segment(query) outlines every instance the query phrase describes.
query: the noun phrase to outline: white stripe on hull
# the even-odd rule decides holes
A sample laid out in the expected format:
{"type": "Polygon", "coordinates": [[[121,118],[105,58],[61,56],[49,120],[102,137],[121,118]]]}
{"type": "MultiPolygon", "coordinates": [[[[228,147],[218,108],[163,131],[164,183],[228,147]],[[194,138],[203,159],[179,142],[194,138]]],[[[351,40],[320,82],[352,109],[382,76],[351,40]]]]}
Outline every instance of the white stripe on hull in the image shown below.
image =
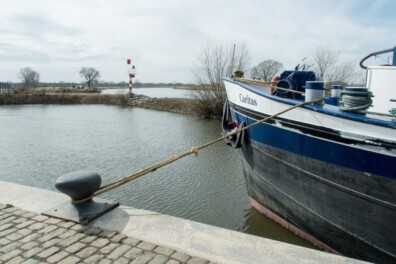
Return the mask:
{"type": "MultiPolygon", "coordinates": [[[[378,139],[386,141],[394,142],[396,138],[396,129],[360,122],[316,112],[308,109],[301,108],[297,108],[282,115],[282,118],[305,123],[321,127],[325,127],[339,131],[343,135],[348,138],[371,139],[373,140],[378,139]]],[[[272,115],[284,110],[290,106],[284,103],[261,96],[246,89],[237,84],[225,81],[225,85],[228,98],[230,102],[245,108],[267,115],[272,115]],[[240,100],[248,96],[249,100],[244,100],[246,103],[240,100]]]]}

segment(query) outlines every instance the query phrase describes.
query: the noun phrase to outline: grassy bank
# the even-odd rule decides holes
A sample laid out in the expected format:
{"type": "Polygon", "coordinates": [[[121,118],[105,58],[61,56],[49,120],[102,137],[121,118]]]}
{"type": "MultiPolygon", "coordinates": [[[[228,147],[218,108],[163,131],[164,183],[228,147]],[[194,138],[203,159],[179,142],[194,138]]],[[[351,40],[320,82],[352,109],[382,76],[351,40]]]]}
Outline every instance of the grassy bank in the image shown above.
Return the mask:
{"type": "Polygon", "coordinates": [[[127,106],[128,100],[125,96],[121,95],[110,95],[88,94],[57,94],[47,95],[25,94],[17,94],[15,95],[0,95],[0,105],[10,105],[33,104],[103,104],[112,105],[127,106]]]}
{"type": "Polygon", "coordinates": [[[144,97],[140,99],[135,98],[133,104],[131,99],[128,95],[92,94],[47,94],[43,95],[31,94],[22,94],[10,95],[0,94],[0,105],[12,105],[35,104],[58,104],[62,105],[79,104],[97,104],[114,105],[124,107],[137,107],[147,109],[197,116],[203,118],[208,118],[213,116],[202,111],[202,105],[199,100],[182,98],[154,98],[144,97]]]}

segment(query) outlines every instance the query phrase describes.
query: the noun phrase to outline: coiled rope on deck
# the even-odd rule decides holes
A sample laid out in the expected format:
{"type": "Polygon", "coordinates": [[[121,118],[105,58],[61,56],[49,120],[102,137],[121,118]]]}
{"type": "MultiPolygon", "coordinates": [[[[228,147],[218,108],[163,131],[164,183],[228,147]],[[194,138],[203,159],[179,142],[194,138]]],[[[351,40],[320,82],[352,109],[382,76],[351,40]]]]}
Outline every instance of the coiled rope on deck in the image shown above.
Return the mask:
{"type": "Polygon", "coordinates": [[[233,132],[208,142],[202,145],[193,147],[189,150],[182,153],[169,158],[144,169],[142,169],[127,176],[121,179],[107,184],[103,186],[96,192],[92,195],[86,198],[79,200],[72,200],[72,203],[78,204],[89,200],[96,196],[116,188],[126,183],[156,170],[180,159],[191,154],[198,155],[199,150],[203,149],[211,145],[221,141],[227,138],[235,135],[241,132],[257,125],[271,119],[283,114],[289,111],[307,104],[317,103],[323,101],[323,98],[318,100],[314,100],[297,104],[282,111],[275,114],[259,120],[252,124],[239,129],[233,132]]]}
{"type": "Polygon", "coordinates": [[[358,91],[354,92],[350,91],[346,91],[341,93],[341,99],[340,110],[350,112],[362,112],[362,113],[370,107],[373,101],[372,100],[373,95],[371,91],[358,91]]]}

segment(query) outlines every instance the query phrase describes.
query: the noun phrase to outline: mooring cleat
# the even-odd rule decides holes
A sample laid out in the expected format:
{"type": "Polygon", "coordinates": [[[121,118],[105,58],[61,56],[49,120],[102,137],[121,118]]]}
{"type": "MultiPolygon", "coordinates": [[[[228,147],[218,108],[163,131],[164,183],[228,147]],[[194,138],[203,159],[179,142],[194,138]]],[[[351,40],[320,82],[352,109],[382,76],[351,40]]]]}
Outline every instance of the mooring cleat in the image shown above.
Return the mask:
{"type": "Polygon", "coordinates": [[[64,202],[49,210],[43,213],[42,214],[47,216],[82,224],[86,224],[115,208],[119,205],[119,203],[99,198],[90,198],[94,193],[100,189],[101,181],[100,175],[94,172],[84,171],[76,171],[61,176],[56,180],[55,187],[61,192],[69,196],[72,201],[64,202]],[[84,199],[88,199],[86,201],[79,203],[74,202],[84,199]]]}

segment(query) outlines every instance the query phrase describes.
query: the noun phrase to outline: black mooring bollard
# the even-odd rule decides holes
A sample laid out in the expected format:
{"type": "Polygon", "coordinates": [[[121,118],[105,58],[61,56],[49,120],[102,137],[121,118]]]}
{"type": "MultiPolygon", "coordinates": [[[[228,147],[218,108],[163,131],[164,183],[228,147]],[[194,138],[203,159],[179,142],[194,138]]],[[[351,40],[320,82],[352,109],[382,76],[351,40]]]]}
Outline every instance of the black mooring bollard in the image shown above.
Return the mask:
{"type": "Polygon", "coordinates": [[[77,201],[89,197],[97,191],[100,187],[101,183],[101,179],[100,175],[94,172],[84,171],[75,171],[77,172],[72,172],[61,176],[56,180],[55,185],[56,189],[72,198],[72,201],[77,201]]]}
{"type": "Polygon", "coordinates": [[[95,192],[99,190],[101,183],[101,179],[100,175],[94,172],[84,171],[76,171],[61,176],[56,180],[55,185],[56,189],[70,197],[72,201],[70,201],[60,204],[42,214],[44,215],[83,224],[87,224],[102,215],[118,206],[120,204],[99,198],[93,198],[81,203],[73,203],[73,201],[77,201],[86,198],[91,197],[95,192]]]}

